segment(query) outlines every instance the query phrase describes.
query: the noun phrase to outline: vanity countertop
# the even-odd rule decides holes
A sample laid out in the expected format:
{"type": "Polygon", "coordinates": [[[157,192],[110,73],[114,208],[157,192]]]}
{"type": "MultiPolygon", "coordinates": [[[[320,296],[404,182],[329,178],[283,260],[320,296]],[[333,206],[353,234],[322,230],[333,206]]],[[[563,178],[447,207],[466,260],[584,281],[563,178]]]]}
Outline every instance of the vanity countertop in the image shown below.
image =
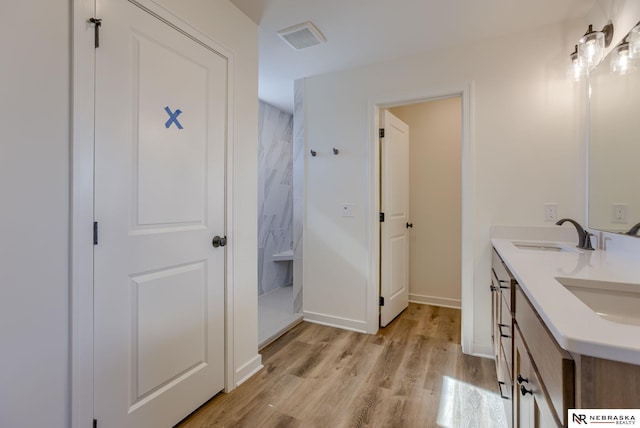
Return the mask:
{"type": "MultiPolygon", "coordinates": [[[[521,240],[501,239],[493,238],[493,245],[552,334],[561,347],[570,352],[606,359],[640,365],[640,326],[617,323],[600,317],[554,278],[559,277],[636,284],[640,284],[640,267],[638,261],[628,258],[623,255],[599,250],[592,251],[556,252],[523,250],[513,244],[521,240]]],[[[576,243],[562,242],[569,247],[574,247],[576,243]]]]}

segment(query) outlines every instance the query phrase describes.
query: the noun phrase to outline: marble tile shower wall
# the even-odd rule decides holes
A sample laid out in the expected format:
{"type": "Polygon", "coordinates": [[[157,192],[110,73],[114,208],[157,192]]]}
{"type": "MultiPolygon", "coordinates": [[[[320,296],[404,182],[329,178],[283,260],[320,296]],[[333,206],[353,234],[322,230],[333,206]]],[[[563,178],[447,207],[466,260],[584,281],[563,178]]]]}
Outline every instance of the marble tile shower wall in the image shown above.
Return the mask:
{"type": "Polygon", "coordinates": [[[293,241],[292,172],[292,138],[293,116],[270,105],[259,101],[259,142],[258,165],[258,236],[258,254],[259,296],[279,287],[292,284],[292,262],[272,262],[272,255],[292,249],[293,241]]]}

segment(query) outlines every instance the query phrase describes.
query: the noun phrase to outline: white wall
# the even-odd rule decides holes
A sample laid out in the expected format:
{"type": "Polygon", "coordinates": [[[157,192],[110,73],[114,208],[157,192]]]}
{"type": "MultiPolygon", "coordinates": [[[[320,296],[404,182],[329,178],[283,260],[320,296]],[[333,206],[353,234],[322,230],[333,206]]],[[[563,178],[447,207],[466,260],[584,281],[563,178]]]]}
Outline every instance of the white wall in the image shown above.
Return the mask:
{"type": "Polygon", "coordinates": [[[460,308],[461,297],[462,181],[462,101],[459,96],[396,107],[388,110],[410,126],[410,184],[409,188],[410,206],[410,221],[414,226],[410,229],[409,268],[409,301],[460,308]]]}
{"type": "Polygon", "coordinates": [[[338,159],[322,156],[306,159],[306,217],[305,221],[304,312],[329,316],[335,323],[350,326],[364,326],[366,319],[366,290],[370,285],[368,258],[369,246],[367,231],[368,220],[375,221],[376,213],[367,212],[369,189],[369,101],[405,93],[408,97],[473,82],[473,121],[471,137],[474,146],[473,267],[473,314],[474,348],[478,353],[490,349],[490,297],[489,293],[490,251],[489,229],[492,224],[543,225],[543,203],[557,202],[559,215],[572,217],[582,222],[584,217],[583,111],[581,107],[581,85],[575,85],[564,77],[568,56],[583,26],[579,25],[556,25],[462,47],[310,78],[304,80],[306,146],[324,154],[333,144],[342,150],[338,159]],[[343,202],[355,202],[357,217],[349,219],[340,218],[338,207],[343,202]]]}
{"type": "MultiPolygon", "coordinates": [[[[69,289],[70,88],[71,0],[39,0],[28,2],[9,2],[3,5],[0,21],[0,44],[3,55],[0,88],[0,124],[2,128],[0,147],[0,336],[0,426],[13,428],[37,426],[59,428],[70,426],[69,289]]],[[[226,0],[181,2],[168,0],[180,16],[235,53],[234,86],[235,99],[234,114],[235,209],[238,214],[234,219],[235,257],[234,273],[235,355],[236,383],[244,374],[243,367],[259,367],[260,361],[257,351],[256,240],[257,74],[257,26],[226,0]]]]}
{"type": "Polygon", "coordinates": [[[69,219],[70,53],[70,0],[47,0],[36,2],[9,2],[3,4],[0,26],[0,43],[2,55],[2,78],[0,82],[0,124],[2,131],[0,147],[0,427],[38,426],[65,427],[69,424],[69,291],[68,285],[69,219]]]}

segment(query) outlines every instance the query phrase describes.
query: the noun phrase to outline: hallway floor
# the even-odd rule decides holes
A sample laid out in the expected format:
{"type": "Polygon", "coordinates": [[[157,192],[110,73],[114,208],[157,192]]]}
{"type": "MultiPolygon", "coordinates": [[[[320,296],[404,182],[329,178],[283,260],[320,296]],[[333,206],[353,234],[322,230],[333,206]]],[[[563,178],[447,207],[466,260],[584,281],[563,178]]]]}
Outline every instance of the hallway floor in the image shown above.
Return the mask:
{"type": "Polygon", "coordinates": [[[262,351],[264,369],[229,394],[219,394],[178,425],[183,428],[208,427],[381,427],[474,427],[499,428],[506,427],[502,402],[498,394],[494,361],[462,354],[460,344],[460,310],[411,304],[400,316],[376,335],[367,335],[309,323],[301,323],[262,351]]]}

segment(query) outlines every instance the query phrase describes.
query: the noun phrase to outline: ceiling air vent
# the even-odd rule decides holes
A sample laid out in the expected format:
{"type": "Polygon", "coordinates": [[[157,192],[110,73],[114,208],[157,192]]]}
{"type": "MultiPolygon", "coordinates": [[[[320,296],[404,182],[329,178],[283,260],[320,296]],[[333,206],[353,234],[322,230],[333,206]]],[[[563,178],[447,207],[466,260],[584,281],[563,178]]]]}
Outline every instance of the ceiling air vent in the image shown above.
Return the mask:
{"type": "Polygon", "coordinates": [[[322,34],[311,22],[307,21],[307,22],[283,29],[276,33],[290,46],[295,49],[302,49],[326,42],[326,38],[322,34]]]}

